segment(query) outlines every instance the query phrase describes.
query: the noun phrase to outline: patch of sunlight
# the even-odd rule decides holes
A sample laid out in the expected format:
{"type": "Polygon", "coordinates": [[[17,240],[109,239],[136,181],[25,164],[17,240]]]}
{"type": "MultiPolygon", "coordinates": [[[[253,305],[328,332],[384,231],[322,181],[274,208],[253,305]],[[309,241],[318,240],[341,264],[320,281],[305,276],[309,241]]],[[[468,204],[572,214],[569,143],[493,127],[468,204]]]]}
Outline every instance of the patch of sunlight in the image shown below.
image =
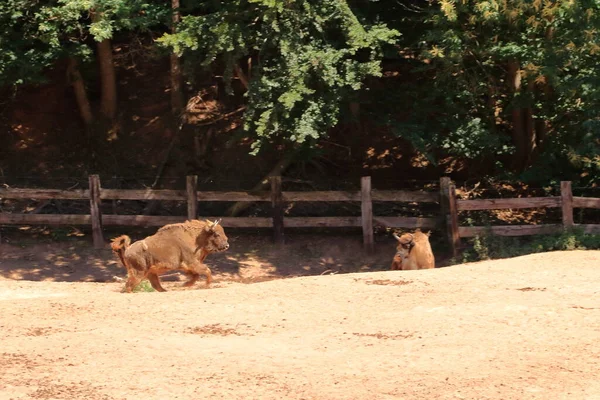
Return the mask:
{"type": "Polygon", "coordinates": [[[367,159],[368,158],[373,158],[376,154],[375,148],[373,147],[369,147],[366,152],[367,159]]]}
{"type": "Polygon", "coordinates": [[[253,259],[249,259],[249,260],[239,262],[240,266],[240,271],[244,270],[245,269],[250,269],[255,267],[259,267],[262,273],[263,272],[274,273],[277,269],[273,264],[266,262],[262,262],[258,260],[253,259]]]}
{"type": "Polygon", "coordinates": [[[426,167],[430,165],[429,161],[425,155],[421,153],[419,153],[411,159],[411,166],[416,168],[417,167],[426,167]]]}
{"type": "Polygon", "coordinates": [[[67,234],[68,237],[73,237],[71,236],[80,237],[85,236],[85,233],[76,228],[72,228],[72,231],[67,234]]]}
{"type": "Polygon", "coordinates": [[[390,153],[389,149],[387,149],[385,150],[377,156],[378,161],[379,160],[382,160],[386,158],[386,157],[390,155],[390,153]]]}
{"type": "Polygon", "coordinates": [[[68,266],[70,262],[62,260],[58,260],[54,262],[54,265],[59,267],[64,266],[68,266]]]}
{"type": "Polygon", "coordinates": [[[0,300],[28,299],[48,297],[65,297],[68,295],[65,293],[54,293],[32,292],[27,292],[19,290],[5,289],[0,294],[0,300]]]}

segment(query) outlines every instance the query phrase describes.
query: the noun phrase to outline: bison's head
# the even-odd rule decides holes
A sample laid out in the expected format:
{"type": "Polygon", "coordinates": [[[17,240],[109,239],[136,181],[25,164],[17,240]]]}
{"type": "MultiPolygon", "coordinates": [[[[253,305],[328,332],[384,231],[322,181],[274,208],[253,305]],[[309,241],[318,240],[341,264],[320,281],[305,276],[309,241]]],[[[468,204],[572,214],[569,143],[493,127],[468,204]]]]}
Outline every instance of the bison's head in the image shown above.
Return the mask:
{"type": "Polygon", "coordinates": [[[398,242],[396,255],[401,257],[402,262],[407,259],[411,251],[415,244],[414,242],[414,238],[413,234],[409,233],[405,233],[398,237],[394,232],[393,236],[398,242]]]}
{"type": "Polygon", "coordinates": [[[199,236],[198,240],[202,240],[203,243],[199,244],[209,253],[225,251],[229,248],[228,239],[224,231],[223,227],[219,224],[221,220],[217,220],[213,222],[207,221],[202,237],[201,239],[199,236]]]}
{"type": "Polygon", "coordinates": [[[414,245],[414,238],[413,234],[409,233],[405,233],[400,236],[401,237],[397,236],[394,232],[393,236],[398,242],[397,250],[399,251],[402,250],[406,250],[410,251],[410,250],[414,245]]]}

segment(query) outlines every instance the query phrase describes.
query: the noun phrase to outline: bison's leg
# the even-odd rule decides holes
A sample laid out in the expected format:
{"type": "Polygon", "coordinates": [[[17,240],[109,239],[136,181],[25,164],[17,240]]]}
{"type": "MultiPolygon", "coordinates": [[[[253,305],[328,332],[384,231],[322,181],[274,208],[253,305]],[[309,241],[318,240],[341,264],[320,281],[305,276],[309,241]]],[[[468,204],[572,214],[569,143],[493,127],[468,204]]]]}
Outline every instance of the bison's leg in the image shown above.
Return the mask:
{"type": "Polygon", "coordinates": [[[183,285],[185,287],[190,287],[194,285],[198,280],[200,276],[200,274],[194,272],[188,271],[190,272],[186,272],[186,276],[190,277],[189,278],[183,285]]]}
{"type": "Polygon", "coordinates": [[[129,271],[128,276],[128,278],[126,284],[126,292],[128,293],[132,293],[133,289],[141,282],[142,278],[137,274],[133,271],[129,271]]]}
{"type": "Polygon", "coordinates": [[[212,281],[212,277],[211,270],[204,264],[199,262],[195,262],[192,267],[192,271],[189,271],[193,274],[202,274],[206,275],[206,283],[208,287],[212,281]]]}
{"type": "Polygon", "coordinates": [[[208,287],[211,284],[212,280],[212,274],[210,269],[209,268],[205,266],[206,284],[208,287]]]}
{"type": "Polygon", "coordinates": [[[401,270],[402,268],[402,258],[396,255],[397,256],[394,256],[391,266],[391,270],[401,270]]]}
{"type": "Polygon", "coordinates": [[[159,279],[158,275],[155,273],[149,273],[147,277],[153,288],[159,292],[166,292],[166,291],[162,286],[159,279]]]}
{"type": "Polygon", "coordinates": [[[181,268],[189,278],[184,284],[183,286],[188,287],[192,286],[196,283],[200,276],[202,274],[206,275],[207,279],[206,281],[208,286],[212,280],[211,273],[210,269],[204,264],[194,259],[194,262],[190,263],[182,263],[181,268]]]}

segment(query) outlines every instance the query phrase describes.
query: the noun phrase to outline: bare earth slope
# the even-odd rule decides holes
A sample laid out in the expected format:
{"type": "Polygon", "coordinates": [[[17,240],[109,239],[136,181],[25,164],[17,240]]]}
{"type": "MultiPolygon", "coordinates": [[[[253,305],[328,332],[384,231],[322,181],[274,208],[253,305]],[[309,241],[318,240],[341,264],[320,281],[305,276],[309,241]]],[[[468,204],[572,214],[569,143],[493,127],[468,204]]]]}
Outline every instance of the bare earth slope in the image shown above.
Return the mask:
{"type": "Polygon", "coordinates": [[[165,293],[121,294],[121,283],[0,281],[0,399],[438,399],[600,399],[600,251],[575,251],[547,253],[424,271],[375,272],[295,278],[251,284],[223,283],[212,289],[178,290],[165,293]]]}

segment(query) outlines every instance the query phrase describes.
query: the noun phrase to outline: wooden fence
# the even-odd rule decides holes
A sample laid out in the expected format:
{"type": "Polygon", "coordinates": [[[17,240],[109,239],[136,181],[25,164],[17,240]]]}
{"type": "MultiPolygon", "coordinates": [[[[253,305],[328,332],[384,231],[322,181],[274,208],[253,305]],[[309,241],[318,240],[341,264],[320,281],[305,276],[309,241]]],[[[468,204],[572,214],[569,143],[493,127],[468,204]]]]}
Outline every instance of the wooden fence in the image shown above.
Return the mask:
{"type": "Polygon", "coordinates": [[[492,199],[463,200],[457,199],[455,185],[448,180],[443,180],[442,196],[449,198],[447,202],[449,209],[447,216],[447,225],[449,240],[452,246],[454,256],[457,256],[461,247],[461,238],[466,238],[484,234],[488,232],[495,235],[504,236],[520,236],[555,233],[576,227],[580,228],[586,233],[600,234],[600,224],[574,224],[573,208],[591,208],[600,209],[600,198],[573,197],[572,192],[572,186],[570,181],[562,181],[560,187],[560,196],[492,199]],[[562,224],[520,225],[492,226],[459,226],[459,213],[463,211],[509,209],[526,209],[528,208],[561,208],[562,214],[562,224]]]}
{"type": "MultiPolygon", "coordinates": [[[[92,225],[93,245],[99,249],[105,245],[102,226],[112,225],[131,226],[159,226],[196,218],[198,202],[220,201],[227,202],[270,202],[272,207],[272,217],[222,217],[223,227],[250,228],[273,228],[276,243],[284,243],[284,228],[317,227],[362,227],[364,244],[367,251],[372,251],[374,246],[373,221],[383,225],[394,227],[431,229],[437,227],[440,222],[439,218],[405,217],[378,217],[373,215],[372,202],[423,202],[438,203],[440,198],[440,192],[431,192],[400,190],[372,190],[370,177],[362,177],[361,182],[361,191],[314,191],[310,192],[290,191],[282,191],[281,176],[271,177],[271,191],[249,192],[245,191],[231,192],[197,191],[197,176],[187,176],[186,181],[186,190],[152,190],[106,189],[101,187],[99,175],[90,175],[89,180],[89,189],[69,190],[0,188],[0,199],[51,199],[90,200],[90,214],[60,214],[0,213],[0,224],[92,225]],[[101,214],[100,204],[102,200],[142,200],[187,201],[187,216],[158,216],[101,214]],[[335,217],[288,217],[284,215],[284,204],[290,202],[361,202],[361,216],[335,217]]],[[[212,216],[201,216],[205,218],[216,219],[212,216]]]]}
{"type": "MultiPolygon", "coordinates": [[[[539,197],[467,200],[458,199],[455,186],[448,177],[441,178],[439,192],[399,190],[372,190],[370,177],[361,177],[361,191],[282,191],[281,176],[271,177],[271,191],[250,192],[246,191],[231,192],[197,191],[197,176],[187,176],[186,181],[186,190],[154,190],[102,189],[98,175],[90,175],[88,189],[70,190],[0,188],[0,199],[45,199],[88,200],[90,204],[90,214],[59,214],[0,213],[0,224],[92,225],[94,246],[101,249],[105,244],[102,229],[104,225],[138,226],[160,226],[197,217],[198,202],[211,202],[216,201],[271,202],[272,217],[222,217],[222,223],[225,227],[248,228],[272,228],[276,243],[284,243],[284,228],[317,227],[353,227],[362,228],[364,246],[367,251],[372,251],[374,246],[373,223],[387,227],[433,229],[445,226],[454,255],[458,255],[461,245],[461,239],[482,234],[490,230],[492,234],[507,236],[517,236],[552,233],[578,226],[588,233],[600,233],[600,224],[574,224],[573,208],[600,208],[600,198],[572,197],[571,182],[561,182],[561,195],[553,197],[539,197]],[[460,212],[478,210],[540,208],[562,208],[562,224],[491,226],[460,226],[459,221],[460,212]],[[187,216],[158,216],[102,214],[100,206],[102,200],[144,200],[187,201],[187,216]],[[361,202],[361,216],[333,217],[288,217],[284,215],[285,203],[306,201],[315,202],[361,202]],[[402,217],[374,216],[372,202],[397,202],[438,203],[440,207],[440,217],[402,217]]],[[[201,216],[212,219],[216,217],[201,216]]]]}

